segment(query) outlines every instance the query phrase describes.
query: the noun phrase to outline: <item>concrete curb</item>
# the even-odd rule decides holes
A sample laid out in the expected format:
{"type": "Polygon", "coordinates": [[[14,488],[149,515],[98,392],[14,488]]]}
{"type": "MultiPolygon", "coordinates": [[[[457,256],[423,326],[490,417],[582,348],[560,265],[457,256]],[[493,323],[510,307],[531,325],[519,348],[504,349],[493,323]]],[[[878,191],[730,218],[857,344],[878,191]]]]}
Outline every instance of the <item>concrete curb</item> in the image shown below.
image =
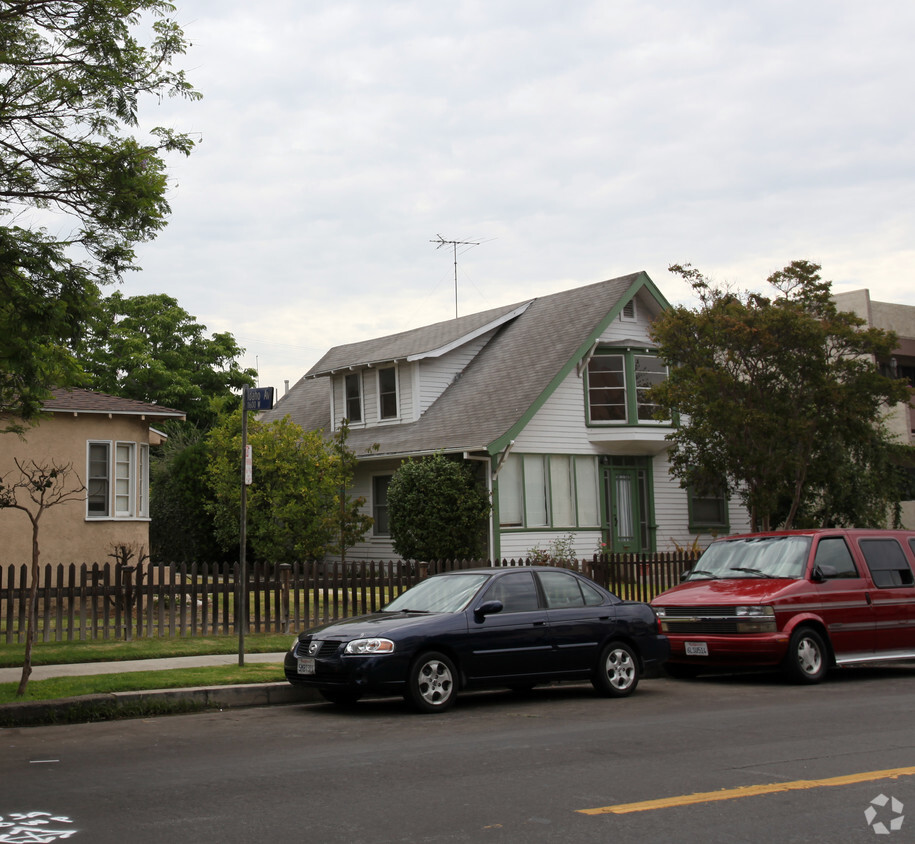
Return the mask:
{"type": "Polygon", "coordinates": [[[44,701],[33,701],[0,705],[0,728],[67,723],[75,723],[191,711],[300,704],[324,701],[316,689],[295,687],[285,682],[262,684],[250,684],[127,692],[118,692],[44,701]]]}

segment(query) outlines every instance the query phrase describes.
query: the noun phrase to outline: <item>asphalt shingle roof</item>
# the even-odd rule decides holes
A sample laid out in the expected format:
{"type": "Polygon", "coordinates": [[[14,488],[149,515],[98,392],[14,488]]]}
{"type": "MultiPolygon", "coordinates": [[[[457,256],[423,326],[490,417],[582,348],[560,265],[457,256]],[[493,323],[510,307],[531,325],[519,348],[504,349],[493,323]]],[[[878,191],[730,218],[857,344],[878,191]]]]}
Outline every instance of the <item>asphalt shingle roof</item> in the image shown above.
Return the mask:
{"type": "MultiPolygon", "coordinates": [[[[638,273],[534,299],[521,313],[501,326],[490,341],[418,421],[407,424],[351,429],[348,444],[358,455],[377,442],[380,446],[377,456],[481,449],[507,435],[572,359],[594,335],[603,320],[635,283],[648,276],[638,273]]],[[[517,304],[375,340],[334,347],[263,418],[269,420],[287,415],[308,430],[330,429],[330,378],[309,375],[376,361],[400,359],[450,342],[525,304],[517,304]]]]}
{"type": "Polygon", "coordinates": [[[185,412],[163,406],[82,389],[57,389],[52,392],[52,397],[43,403],[43,410],[49,412],[90,413],[140,416],[184,419],[185,412]]]}

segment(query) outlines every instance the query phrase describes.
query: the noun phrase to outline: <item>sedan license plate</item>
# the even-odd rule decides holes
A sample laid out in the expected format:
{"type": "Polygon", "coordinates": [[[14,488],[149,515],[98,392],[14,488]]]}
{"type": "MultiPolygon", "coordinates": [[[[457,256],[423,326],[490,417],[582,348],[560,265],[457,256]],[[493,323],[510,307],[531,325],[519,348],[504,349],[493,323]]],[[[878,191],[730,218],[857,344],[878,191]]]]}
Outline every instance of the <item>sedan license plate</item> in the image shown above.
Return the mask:
{"type": "Polygon", "coordinates": [[[688,656],[707,656],[709,655],[707,643],[705,642],[685,642],[685,654],[688,656]]]}
{"type": "Polygon", "coordinates": [[[297,669],[297,674],[313,675],[315,672],[315,658],[298,658],[297,669]]]}

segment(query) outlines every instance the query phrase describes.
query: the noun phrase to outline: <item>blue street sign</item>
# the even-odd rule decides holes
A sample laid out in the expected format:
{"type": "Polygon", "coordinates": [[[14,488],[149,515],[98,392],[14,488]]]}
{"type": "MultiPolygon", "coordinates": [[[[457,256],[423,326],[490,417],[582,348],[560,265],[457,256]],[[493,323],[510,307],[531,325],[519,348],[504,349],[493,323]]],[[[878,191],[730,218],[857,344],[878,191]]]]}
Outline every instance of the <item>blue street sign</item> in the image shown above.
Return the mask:
{"type": "Polygon", "coordinates": [[[264,387],[262,388],[245,388],[244,395],[245,410],[249,411],[268,410],[273,408],[274,387],[264,387]]]}

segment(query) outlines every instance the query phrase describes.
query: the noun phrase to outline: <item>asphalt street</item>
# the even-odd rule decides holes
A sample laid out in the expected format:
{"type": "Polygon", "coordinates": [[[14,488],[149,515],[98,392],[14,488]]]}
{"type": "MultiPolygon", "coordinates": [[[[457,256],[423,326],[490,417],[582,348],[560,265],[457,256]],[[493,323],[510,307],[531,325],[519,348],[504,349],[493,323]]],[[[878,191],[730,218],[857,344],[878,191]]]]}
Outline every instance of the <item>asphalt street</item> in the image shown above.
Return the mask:
{"type": "Polygon", "coordinates": [[[790,686],[773,674],[689,681],[645,680],[632,698],[614,701],[596,697],[588,685],[543,688],[525,697],[503,692],[464,695],[451,713],[417,716],[399,699],[364,701],[349,710],[313,703],[59,727],[0,729],[0,824],[33,823],[77,842],[234,842],[302,840],[313,842],[666,842],[846,842],[915,840],[915,820],[904,815],[915,807],[915,735],[911,715],[915,667],[848,669],[813,687],[790,686]]]}

